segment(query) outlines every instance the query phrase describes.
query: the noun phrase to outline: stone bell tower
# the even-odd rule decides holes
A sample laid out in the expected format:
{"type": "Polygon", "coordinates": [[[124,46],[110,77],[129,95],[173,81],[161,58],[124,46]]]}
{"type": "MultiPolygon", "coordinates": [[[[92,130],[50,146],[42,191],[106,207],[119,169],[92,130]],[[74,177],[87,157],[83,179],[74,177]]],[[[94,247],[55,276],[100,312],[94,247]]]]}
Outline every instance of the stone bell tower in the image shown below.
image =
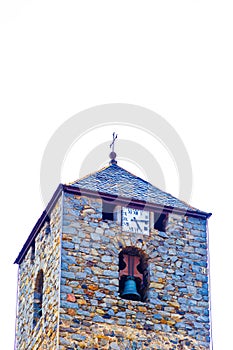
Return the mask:
{"type": "Polygon", "coordinates": [[[117,165],[115,154],[111,154],[111,165],[68,185],[59,185],[53,197],[40,217],[15,261],[19,266],[16,350],[32,350],[118,349],[210,349],[210,344],[207,221],[211,214],[196,209],[157,188],[117,165]]]}

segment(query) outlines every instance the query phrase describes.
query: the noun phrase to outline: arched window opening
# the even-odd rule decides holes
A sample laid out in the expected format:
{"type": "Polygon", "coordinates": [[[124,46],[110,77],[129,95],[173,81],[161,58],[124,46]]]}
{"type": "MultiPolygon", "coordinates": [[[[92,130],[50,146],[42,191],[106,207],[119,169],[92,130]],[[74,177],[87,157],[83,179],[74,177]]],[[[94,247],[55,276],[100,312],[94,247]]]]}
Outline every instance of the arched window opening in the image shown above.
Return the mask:
{"type": "Polygon", "coordinates": [[[120,252],[119,257],[119,293],[122,298],[130,300],[146,301],[147,297],[147,293],[149,285],[149,280],[148,265],[147,261],[148,259],[145,253],[139,249],[135,247],[127,247],[120,252]]]}
{"type": "Polygon", "coordinates": [[[42,316],[42,312],[43,294],[43,283],[44,279],[43,270],[40,270],[37,275],[34,292],[34,308],[33,323],[33,327],[35,327],[37,323],[42,316]]]}

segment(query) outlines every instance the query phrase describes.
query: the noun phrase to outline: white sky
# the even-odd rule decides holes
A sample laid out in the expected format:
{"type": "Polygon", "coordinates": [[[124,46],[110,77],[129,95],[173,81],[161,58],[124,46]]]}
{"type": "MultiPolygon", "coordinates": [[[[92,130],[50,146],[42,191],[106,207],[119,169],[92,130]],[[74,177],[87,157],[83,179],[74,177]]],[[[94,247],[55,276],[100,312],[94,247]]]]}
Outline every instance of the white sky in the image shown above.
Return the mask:
{"type": "MultiPolygon", "coordinates": [[[[233,112],[232,96],[233,90],[233,55],[232,44],[233,24],[232,1],[183,0],[145,1],[88,1],[20,1],[9,0],[0,3],[0,61],[1,169],[1,234],[0,261],[1,265],[0,314],[0,349],[13,350],[17,277],[17,268],[13,262],[44,208],[40,190],[40,166],[44,150],[53,133],[66,120],[84,109],[107,103],[130,103],[148,108],[159,114],[173,126],[183,141],[192,162],[194,181],[191,204],[214,215],[209,219],[212,298],[213,338],[215,350],[227,350],[231,347],[232,287],[232,224],[231,219],[232,187],[232,171],[230,154],[232,150],[232,129],[230,123],[233,112]]],[[[112,128],[98,129],[101,140],[94,134],[87,135],[73,146],[64,163],[60,178],[64,182],[72,181],[79,177],[80,155],[84,159],[99,143],[110,140],[112,128]],[[73,164],[76,158],[76,170],[73,164]]],[[[172,161],[157,142],[157,150],[162,150],[157,159],[163,169],[167,191],[177,196],[177,178],[172,161]]],[[[117,131],[122,139],[128,138],[133,141],[133,130],[129,133],[119,125],[117,131]]],[[[128,162],[128,169],[143,175],[143,169],[132,168],[128,162]]],[[[135,142],[140,143],[140,138],[135,130],[135,142]]],[[[118,163],[127,168],[127,162],[118,163]]],[[[153,153],[148,143],[147,148],[153,153]]]]}

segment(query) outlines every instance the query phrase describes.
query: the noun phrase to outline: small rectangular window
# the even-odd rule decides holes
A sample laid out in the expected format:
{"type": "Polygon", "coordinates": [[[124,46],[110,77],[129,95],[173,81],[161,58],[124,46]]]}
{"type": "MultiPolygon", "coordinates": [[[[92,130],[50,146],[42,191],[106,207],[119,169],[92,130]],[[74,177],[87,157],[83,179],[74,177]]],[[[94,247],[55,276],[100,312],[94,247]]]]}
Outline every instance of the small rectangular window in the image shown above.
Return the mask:
{"type": "Polygon", "coordinates": [[[31,246],[31,262],[33,265],[35,258],[35,239],[34,239],[31,246]]]}
{"type": "Polygon", "coordinates": [[[114,213],[115,205],[111,203],[107,202],[103,202],[102,213],[102,219],[105,220],[109,220],[114,221],[114,213]]]}
{"type": "Polygon", "coordinates": [[[51,233],[50,220],[48,220],[47,222],[46,220],[45,231],[46,236],[47,235],[51,233]]]}
{"type": "Polygon", "coordinates": [[[166,228],[167,218],[167,214],[159,213],[155,212],[154,215],[154,229],[158,230],[159,231],[165,232],[166,228]]]}

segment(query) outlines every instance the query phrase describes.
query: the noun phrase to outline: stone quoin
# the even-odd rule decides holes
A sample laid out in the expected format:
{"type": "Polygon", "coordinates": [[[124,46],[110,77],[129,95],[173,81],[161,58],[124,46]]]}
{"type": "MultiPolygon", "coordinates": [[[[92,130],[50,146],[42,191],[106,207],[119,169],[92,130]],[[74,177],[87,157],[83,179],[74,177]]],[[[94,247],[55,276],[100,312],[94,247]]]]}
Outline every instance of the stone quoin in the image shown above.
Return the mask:
{"type": "Polygon", "coordinates": [[[18,302],[16,328],[16,350],[32,350],[118,349],[210,349],[211,337],[210,328],[209,281],[207,222],[211,214],[196,209],[134,175],[117,165],[115,159],[110,165],[69,185],[59,185],[53,197],[36,224],[15,261],[19,265],[18,286],[18,302]]]}

